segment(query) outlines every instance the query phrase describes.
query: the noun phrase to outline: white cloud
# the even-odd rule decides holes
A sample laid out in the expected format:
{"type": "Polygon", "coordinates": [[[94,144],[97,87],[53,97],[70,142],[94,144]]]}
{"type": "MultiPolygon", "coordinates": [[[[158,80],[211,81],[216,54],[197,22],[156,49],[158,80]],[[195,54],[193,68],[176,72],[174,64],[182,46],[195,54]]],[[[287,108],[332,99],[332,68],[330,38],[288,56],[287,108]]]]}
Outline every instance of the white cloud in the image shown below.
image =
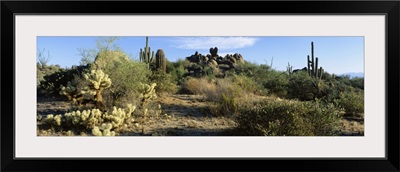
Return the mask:
{"type": "Polygon", "coordinates": [[[188,38],[183,37],[175,40],[172,46],[178,48],[184,49],[203,50],[207,50],[211,48],[212,47],[218,47],[218,49],[223,49],[225,50],[241,48],[251,46],[257,41],[257,39],[252,37],[186,37],[188,38]]]}
{"type": "Polygon", "coordinates": [[[217,53],[221,56],[224,56],[228,54],[232,54],[232,55],[236,53],[234,52],[219,52],[217,53]]]}

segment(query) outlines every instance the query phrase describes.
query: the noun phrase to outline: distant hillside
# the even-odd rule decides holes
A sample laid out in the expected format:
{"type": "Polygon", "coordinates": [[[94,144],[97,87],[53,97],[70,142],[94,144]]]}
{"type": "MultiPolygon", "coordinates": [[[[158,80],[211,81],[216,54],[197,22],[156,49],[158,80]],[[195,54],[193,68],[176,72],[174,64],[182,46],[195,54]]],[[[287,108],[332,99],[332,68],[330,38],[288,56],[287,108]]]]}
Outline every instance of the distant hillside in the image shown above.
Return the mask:
{"type": "Polygon", "coordinates": [[[340,76],[344,76],[349,75],[351,79],[352,78],[356,78],[355,77],[361,78],[364,77],[364,73],[362,72],[351,72],[347,73],[339,74],[340,76]]]}

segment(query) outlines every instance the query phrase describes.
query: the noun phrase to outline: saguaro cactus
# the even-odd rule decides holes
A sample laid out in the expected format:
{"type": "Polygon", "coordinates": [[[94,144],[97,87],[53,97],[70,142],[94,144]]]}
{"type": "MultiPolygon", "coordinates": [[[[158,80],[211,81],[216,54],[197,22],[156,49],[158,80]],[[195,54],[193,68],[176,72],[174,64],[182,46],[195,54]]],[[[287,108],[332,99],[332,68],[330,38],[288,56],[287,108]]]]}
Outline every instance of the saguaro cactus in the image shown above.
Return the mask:
{"type": "Polygon", "coordinates": [[[156,55],[156,69],[159,70],[163,71],[165,74],[166,70],[166,59],[164,51],[162,49],[158,49],[156,55]]]}
{"type": "Polygon", "coordinates": [[[140,51],[140,61],[143,62],[150,64],[153,60],[154,56],[154,51],[151,51],[151,49],[148,45],[148,38],[146,35],[146,45],[143,50],[141,48],[140,51]]]}
{"type": "Polygon", "coordinates": [[[310,76],[316,78],[321,78],[322,76],[323,70],[321,66],[319,70],[318,67],[318,57],[314,58],[314,45],[312,41],[311,43],[311,58],[310,60],[310,55],[307,56],[307,71],[309,75],[310,76]]]}
{"type": "Polygon", "coordinates": [[[290,76],[293,72],[293,65],[292,67],[288,61],[287,71],[290,76]]]}

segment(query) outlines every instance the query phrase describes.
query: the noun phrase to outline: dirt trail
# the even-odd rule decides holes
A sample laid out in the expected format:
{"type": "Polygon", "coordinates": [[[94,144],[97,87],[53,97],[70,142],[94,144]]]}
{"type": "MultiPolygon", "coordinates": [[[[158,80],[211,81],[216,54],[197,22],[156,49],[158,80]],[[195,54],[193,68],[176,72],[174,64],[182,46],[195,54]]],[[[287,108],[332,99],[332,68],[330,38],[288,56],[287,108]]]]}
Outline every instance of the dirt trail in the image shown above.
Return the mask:
{"type": "MultiPolygon", "coordinates": [[[[171,95],[158,98],[156,102],[160,104],[163,110],[163,114],[161,119],[152,118],[147,121],[145,127],[144,125],[146,135],[156,135],[179,136],[220,136],[227,135],[226,130],[232,129],[235,123],[231,119],[224,117],[214,117],[207,113],[206,106],[207,108],[207,103],[202,101],[203,96],[193,95],[171,95]],[[167,117],[163,115],[167,113],[167,117]]],[[[132,130],[136,132],[128,133],[126,135],[134,135],[139,134],[141,126],[132,130]]]]}

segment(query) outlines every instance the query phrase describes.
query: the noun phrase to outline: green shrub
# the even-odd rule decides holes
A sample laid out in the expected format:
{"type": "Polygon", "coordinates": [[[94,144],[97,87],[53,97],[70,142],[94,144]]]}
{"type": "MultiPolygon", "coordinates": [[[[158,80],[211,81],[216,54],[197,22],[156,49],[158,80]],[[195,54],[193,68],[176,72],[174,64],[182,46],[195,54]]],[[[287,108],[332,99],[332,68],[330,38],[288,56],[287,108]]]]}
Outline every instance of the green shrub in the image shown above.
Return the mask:
{"type": "Polygon", "coordinates": [[[153,73],[151,77],[151,82],[153,82],[157,84],[157,85],[155,88],[158,94],[173,94],[177,92],[177,84],[175,80],[173,79],[171,75],[166,73],[162,71],[157,71],[153,73]]]}
{"type": "Polygon", "coordinates": [[[361,90],[364,90],[364,78],[360,78],[356,77],[357,78],[354,78],[350,80],[350,84],[353,88],[357,88],[361,90]]]}
{"type": "Polygon", "coordinates": [[[262,64],[263,65],[254,64],[256,63],[244,62],[246,63],[235,68],[235,73],[238,74],[243,74],[249,77],[254,79],[256,82],[260,82],[263,81],[270,71],[272,70],[270,66],[262,64]]]}
{"type": "Polygon", "coordinates": [[[308,100],[312,100],[314,99],[314,95],[313,78],[310,77],[307,73],[307,72],[300,71],[300,72],[293,73],[289,79],[288,85],[287,88],[288,93],[288,97],[293,99],[308,100]]]}
{"type": "Polygon", "coordinates": [[[200,78],[196,78],[188,77],[187,78],[183,84],[182,85],[181,92],[188,94],[207,95],[216,94],[216,84],[210,80],[204,77],[200,78]]]}
{"type": "Polygon", "coordinates": [[[231,77],[225,79],[230,79],[234,85],[238,86],[241,90],[246,92],[249,93],[258,93],[261,89],[262,91],[262,86],[258,83],[256,82],[251,78],[241,74],[242,75],[234,75],[231,77]]]}
{"type": "Polygon", "coordinates": [[[190,64],[190,62],[186,60],[179,59],[177,62],[171,62],[167,61],[167,74],[170,74],[173,80],[179,85],[183,84],[185,80],[185,77],[188,72],[185,68],[190,64]]]}
{"type": "Polygon", "coordinates": [[[43,81],[41,81],[38,87],[38,95],[42,95],[56,97],[61,97],[60,93],[59,95],[60,88],[63,84],[64,86],[68,85],[68,82],[73,80],[76,76],[81,77],[82,77],[83,73],[90,71],[90,65],[85,65],[87,66],[74,66],[73,65],[71,69],[60,69],[53,73],[48,75],[43,76],[43,81]]]}
{"type": "Polygon", "coordinates": [[[264,88],[268,90],[268,93],[270,93],[279,97],[285,97],[287,94],[287,86],[289,82],[289,80],[287,74],[283,72],[273,71],[268,73],[263,81],[262,80],[264,88]]]}
{"type": "Polygon", "coordinates": [[[111,61],[106,65],[104,67],[104,72],[108,74],[113,83],[109,89],[104,91],[104,100],[107,104],[108,107],[116,106],[120,106],[126,104],[137,104],[138,97],[140,93],[139,92],[139,88],[141,83],[149,83],[149,79],[152,73],[147,64],[134,61],[124,61],[123,63],[118,61],[111,61]]]}
{"type": "Polygon", "coordinates": [[[339,125],[339,121],[340,111],[332,104],[323,104],[319,101],[315,102],[302,102],[290,100],[276,100],[274,101],[268,100],[255,103],[254,105],[240,108],[239,113],[235,119],[238,131],[243,135],[262,136],[320,136],[335,135],[339,125]]]}
{"type": "Polygon", "coordinates": [[[346,114],[351,115],[358,115],[362,113],[364,113],[364,92],[362,91],[353,91],[349,92],[344,92],[340,93],[339,99],[336,100],[337,103],[339,107],[343,108],[346,112],[346,114]]]}

